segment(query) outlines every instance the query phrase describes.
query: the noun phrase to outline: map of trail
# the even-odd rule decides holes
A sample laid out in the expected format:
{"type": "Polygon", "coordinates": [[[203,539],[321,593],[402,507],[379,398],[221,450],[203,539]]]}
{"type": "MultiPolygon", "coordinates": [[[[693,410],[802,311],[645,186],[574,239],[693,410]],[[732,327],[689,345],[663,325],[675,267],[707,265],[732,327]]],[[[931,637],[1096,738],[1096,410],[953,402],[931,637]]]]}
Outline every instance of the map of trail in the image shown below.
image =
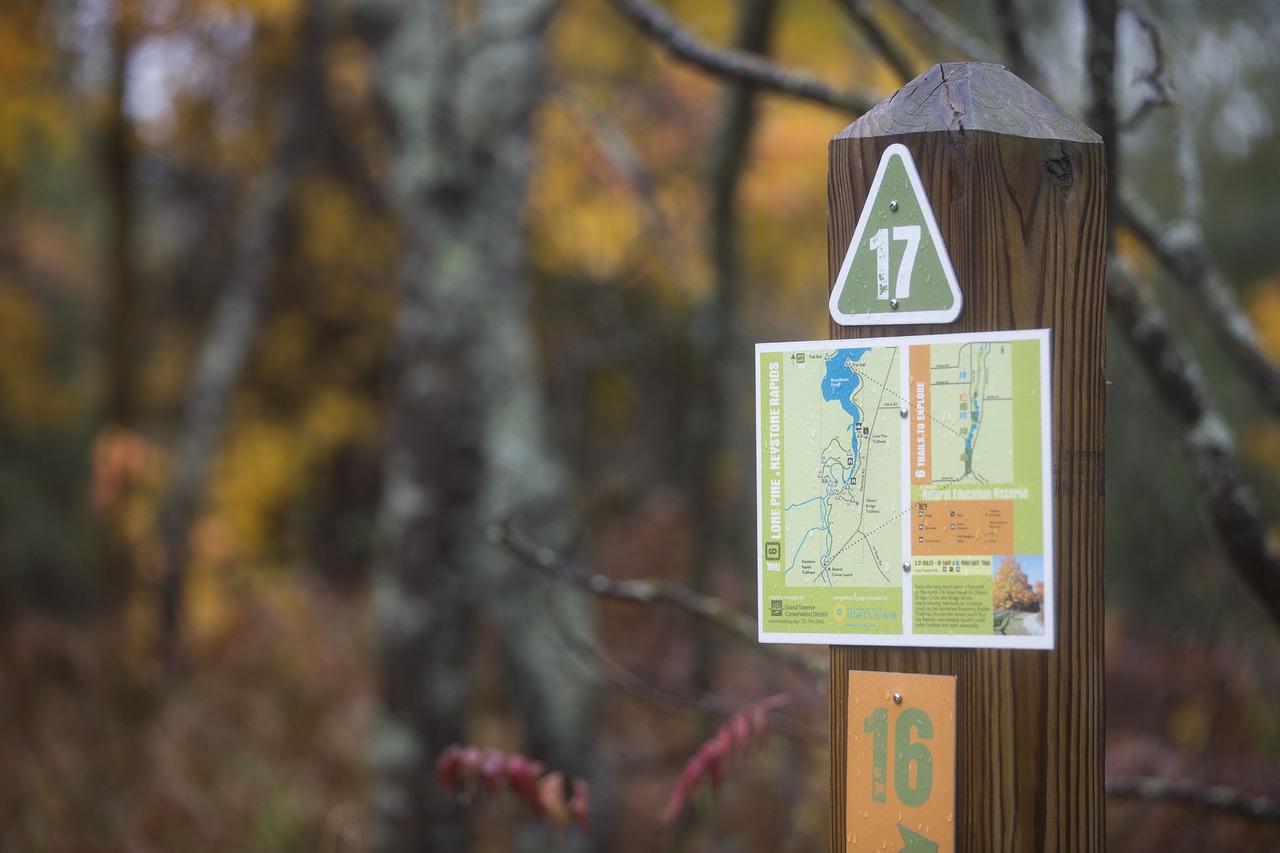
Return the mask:
{"type": "Polygon", "coordinates": [[[1053,648],[1053,591],[1049,337],[1045,329],[770,345],[757,346],[761,639],[778,641],[847,642],[854,636],[867,643],[990,647],[1053,648]]]}
{"type": "Polygon", "coordinates": [[[901,533],[902,500],[900,398],[902,365],[897,348],[875,347],[792,354],[782,365],[782,380],[786,391],[781,414],[788,424],[782,449],[787,462],[783,481],[785,529],[800,533],[788,538],[784,555],[786,586],[872,587],[901,585],[902,538],[901,533]]]}
{"type": "Polygon", "coordinates": [[[975,483],[1014,483],[1013,457],[1009,450],[1012,445],[1013,427],[1012,374],[1009,343],[978,342],[929,346],[929,376],[932,418],[936,430],[932,437],[933,470],[931,480],[933,484],[970,482],[975,483]]]}

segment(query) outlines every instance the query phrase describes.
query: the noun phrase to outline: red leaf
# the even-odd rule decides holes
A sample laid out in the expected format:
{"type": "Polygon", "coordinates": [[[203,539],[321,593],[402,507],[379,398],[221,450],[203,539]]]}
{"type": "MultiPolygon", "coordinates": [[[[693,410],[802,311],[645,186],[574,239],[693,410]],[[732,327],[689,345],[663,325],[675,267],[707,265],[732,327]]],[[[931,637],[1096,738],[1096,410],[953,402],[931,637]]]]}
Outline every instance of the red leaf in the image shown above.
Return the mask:
{"type": "Polygon", "coordinates": [[[570,819],[569,807],[565,797],[564,777],[559,771],[549,773],[538,782],[538,799],[548,820],[556,826],[562,827],[568,824],[570,819]]]}
{"type": "Polygon", "coordinates": [[[504,754],[494,749],[486,749],[483,753],[481,768],[481,776],[487,791],[494,792],[501,784],[505,775],[504,771],[506,763],[504,754]]]}
{"type": "Polygon", "coordinates": [[[449,745],[437,759],[437,775],[440,785],[448,790],[456,787],[459,781],[460,773],[460,762],[462,750],[458,745],[449,745]]]}
{"type": "Polygon", "coordinates": [[[507,783],[516,795],[538,814],[544,814],[538,792],[538,780],[544,772],[544,767],[540,763],[532,761],[519,753],[507,755],[505,771],[507,783]]]}
{"type": "Polygon", "coordinates": [[[437,760],[437,773],[441,784],[449,790],[474,790],[477,783],[482,782],[486,791],[493,792],[505,785],[533,812],[559,828],[573,821],[586,833],[589,825],[589,789],[586,782],[579,778],[572,779],[567,789],[564,775],[559,772],[547,773],[544,765],[518,753],[504,753],[495,749],[481,749],[477,747],[452,745],[443,750],[437,760]]]}
{"type": "Polygon", "coordinates": [[[739,714],[730,720],[728,726],[732,728],[735,746],[740,753],[745,752],[752,739],[753,727],[752,720],[745,715],[739,714]]]}
{"type": "Polygon", "coordinates": [[[724,777],[727,760],[733,752],[744,753],[749,745],[767,731],[766,713],[789,702],[789,696],[784,693],[761,700],[730,718],[717,732],[696,751],[683,770],[662,813],[661,822],[667,826],[675,822],[704,776],[717,788],[724,777]]]}
{"type": "Polygon", "coordinates": [[[581,831],[585,834],[589,833],[590,792],[588,784],[580,778],[573,778],[572,783],[572,793],[569,803],[569,810],[573,819],[581,831]]]}

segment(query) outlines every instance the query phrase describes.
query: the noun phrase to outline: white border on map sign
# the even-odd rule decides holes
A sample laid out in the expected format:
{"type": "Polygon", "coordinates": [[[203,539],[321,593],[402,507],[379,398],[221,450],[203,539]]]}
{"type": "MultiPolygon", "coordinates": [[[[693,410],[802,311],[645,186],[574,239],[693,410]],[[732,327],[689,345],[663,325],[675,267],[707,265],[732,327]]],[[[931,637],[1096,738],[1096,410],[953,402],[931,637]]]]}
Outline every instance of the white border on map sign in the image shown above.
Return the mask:
{"type": "MultiPolygon", "coordinates": [[[[1049,329],[1035,329],[838,340],[758,343],[754,347],[756,459],[757,490],[755,506],[757,533],[757,621],[759,642],[768,643],[811,644],[890,647],[981,648],[1053,650],[1056,640],[1056,567],[1054,543],[1056,529],[1053,522],[1052,437],[1051,333],[1049,329]],[[903,634],[798,633],[768,632],[764,631],[765,595],[763,582],[764,570],[763,479],[762,458],[760,354],[764,352],[804,352],[865,347],[906,347],[939,343],[1015,341],[1036,340],[1040,342],[1042,509],[1044,604],[1042,610],[1044,633],[1040,635],[932,634],[909,634],[911,573],[904,571],[903,594],[903,634]]],[[[910,467],[904,464],[904,507],[910,506],[910,483],[905,473],[910,467]]],[[[909,553],[909,537],[906,510],[903,514],[904,553],[909,553]]],[[[908,372],[907,359],[902,369],[904,377],[908,372]]]]}

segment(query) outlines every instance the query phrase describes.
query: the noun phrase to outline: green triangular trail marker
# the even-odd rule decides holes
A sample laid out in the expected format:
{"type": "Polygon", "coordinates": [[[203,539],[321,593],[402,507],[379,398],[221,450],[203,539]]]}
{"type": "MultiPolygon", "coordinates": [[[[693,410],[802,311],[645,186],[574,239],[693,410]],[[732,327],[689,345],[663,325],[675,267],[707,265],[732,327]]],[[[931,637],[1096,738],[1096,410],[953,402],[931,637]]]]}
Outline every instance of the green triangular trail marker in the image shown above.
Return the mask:
{"type": "Polygon", "coordinates": [[[960,313],[962,298],[947,250],[939,233],[935,217],[908,149],[898,142],[885,149],[830,297],[830,313],[842,325],[945,323],[953,321],[960,313]]]}
{"type": "Polygon", "coordinates": [[[937,853],[939,847],[938,843],[898,823],[897,826],[904,843],[904,845],[897,853],[937,853]]]}

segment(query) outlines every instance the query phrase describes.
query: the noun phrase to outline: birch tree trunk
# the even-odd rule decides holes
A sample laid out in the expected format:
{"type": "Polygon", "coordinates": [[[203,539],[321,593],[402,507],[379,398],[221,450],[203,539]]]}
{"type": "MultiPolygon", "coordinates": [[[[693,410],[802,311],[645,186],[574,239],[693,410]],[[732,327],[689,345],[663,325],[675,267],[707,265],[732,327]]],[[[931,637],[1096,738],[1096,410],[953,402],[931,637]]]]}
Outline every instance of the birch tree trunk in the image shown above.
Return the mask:
{"type": "Polygon", "coordinates": [[[389,182],[408,234],[393,364],[396,372],[385,472],[377,604],[382,634],[383,714],[373,748],[377,774],[375,848],[384,851],[460,851],[470,848],[467,826],[456,803],[437,789],[432,763],[445,745],[465,740],[475,625],[481,614],[500,631],[511,701],[529,726],[528,753],[558,769],[581,774],[591,726],[586,676],[568,659],[546,613],[554,608],[558,625],[581,621],[571,593],[545,589],[546,582],[526,575],[489,541],[488,527],[505,512],[539,513],[560,504],[565,480],[544,436],[544,404],[523,279],[522,207],[530,168],[529,129],[540,92],[544,34],[556,4],[547,0],[512,0],[477,4],[373,0],[363,10],[386,38],[378,83],[395,128],[397,146],[389,182]]]}

